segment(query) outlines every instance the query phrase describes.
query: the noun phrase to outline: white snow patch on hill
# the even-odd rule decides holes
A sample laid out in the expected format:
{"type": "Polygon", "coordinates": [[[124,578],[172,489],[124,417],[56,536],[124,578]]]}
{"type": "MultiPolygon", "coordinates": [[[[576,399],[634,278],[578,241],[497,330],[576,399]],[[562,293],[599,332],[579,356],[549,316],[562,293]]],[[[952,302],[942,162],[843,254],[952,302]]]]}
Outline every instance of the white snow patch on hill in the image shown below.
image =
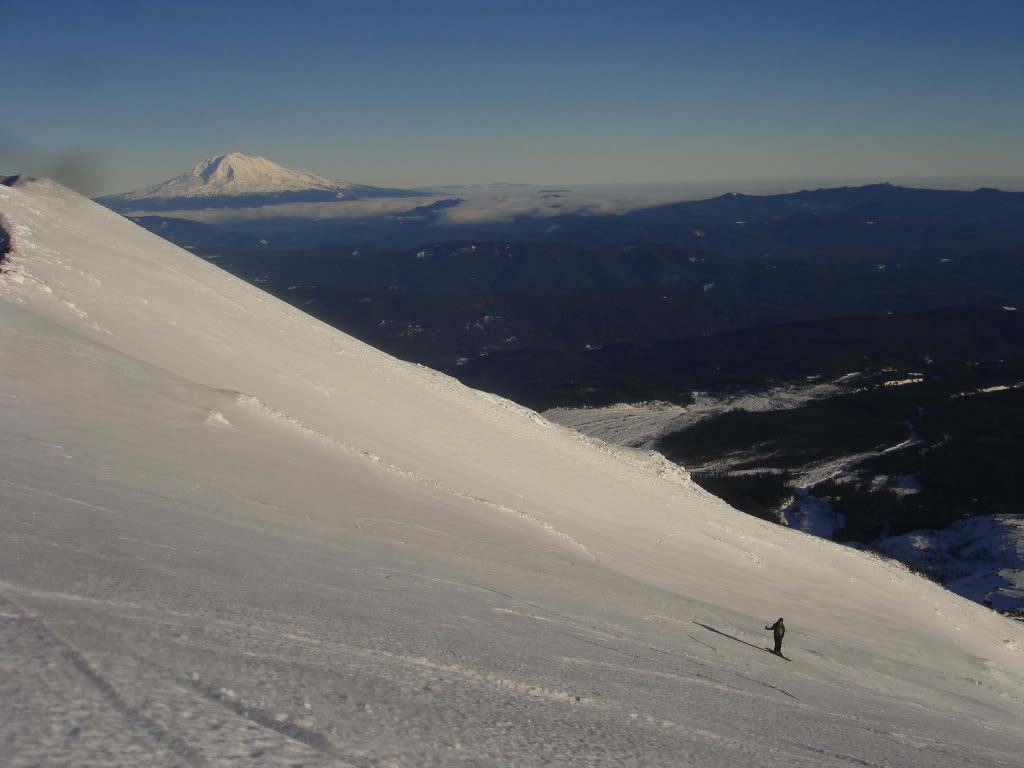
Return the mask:
{"type": "Polygon", "coordinates": [[[952,396],[955,398],[972,397],[977,395],[1010,390],[1024,388],[1024,382],[1018,382],[1011,385],[996,385],[971,391],[960,392],[952,396]]]}
{"type": "Polygon", "coordinates": [[[0,211],[15,233],[9,272],[0,276],[0,612],[0,758],[8,765],[290,765],[893,766],[1017,766],[1024,733],[1023,627],[875,557],[741,515],[652,455],[596,443],[508,402],[469,390],[446,376],[394,360],[303,314],[57,185],[39,182],[0,190],[0,211]],[[789,626],[784,647],[792,663],[765,652],[764,624],[782,615],[789,626]]]}
{"type": "MultiPolygon", "coordinates": [[[[650,448],[664,435],[683,430],[701,421],[733,410],[760,411],[793,409],[815,400],[831,396],[842,390],[836,381],[801,385],[785,385],[773,388],[765,392],[718,396],[703,392],[692,392],[693,404],[682,406],[660,402],[625,404],[596,408],[555,408],[544,412],[545,418],[584,434],[615,445],[650,448]]],[[[847,374],[838,381],[848,381],[858,374],[847,374]]]]}

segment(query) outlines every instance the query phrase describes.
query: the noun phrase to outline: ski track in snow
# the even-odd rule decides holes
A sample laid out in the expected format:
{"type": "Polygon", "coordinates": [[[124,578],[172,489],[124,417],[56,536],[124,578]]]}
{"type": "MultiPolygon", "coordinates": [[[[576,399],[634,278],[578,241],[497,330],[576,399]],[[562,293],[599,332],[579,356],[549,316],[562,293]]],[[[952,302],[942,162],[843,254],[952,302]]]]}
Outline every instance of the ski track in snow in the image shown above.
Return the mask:
{"type": "MultiPolygon", "coordinates": [[[[95,688],[110,707],[124,717],[130,727],[140,730],[155,743],[169,750],[189,766],[204,766],[205,762],[197,751],[180,738],[162,727],[158,722],[148,717],[122,696],[114,685],[76,648],[57,634],[40,619],[28,616],[10,601],[0,594],[0,607],[12,612],[4,616],[14,623],[16,632],[26,632],[32,636],[32,642],[47,651],[53,651],[67,663],[95,688]]],[[[8,639],[8,643],[15,644],[17,640],[8,639]]]]}
{"type": "MultiPolygon", "coordinates": [[[[388,680],[408,690],[428,689],[430,684],[447,686],[456,685],[480,689],[486,697],[511,695],[554,705],[579,707],[624,720],[643,729],[674,731],[689,738],[694,733],[691,726],[621,708],[613,699],[606,701],[537,683],[479,671],[459,664],[439,662],[427,657],[324,641],[214,620],[225,629],[265,638],[266,650],[259,651],[260,641],[250,636],[248,657],[261,663],[294,663],[306,649],[332,657],[336,666],[350,669],[354,674],[388,680]]],[[[315,727],[319,721],[308,700],[296,699],[299,709],[275,711],[236,691],[230,680],[213,681],[193,671],[171,687],[180,692],[192,692],[232,714],[307,747],[321,755],[342,760],[347,765],[363,766],[376,765],[377,761],[355,751],[350,753],[337,746],[334,730],[315,727]]],[[[192,700],[177,703],[178,715],[164,712],[160,718],[125,700],[115,683],[79,651],[69,646],[41,621],[20,616],[20,621],[34,628],[45,643],[61,648],[62,655],[100,691],[114,710],[126,718],[129,724],[171,751],[187,765],[200,766],[210,764],[202,755],[211,748],[204,735],[191,732],[185,708],[197,708],[192,700]],[[177,722],[178,731],[169,730],[159,722],[168,718],[177,722]]],[[[678,681],[693,680],[718,690],[765,698],[742,689],[683,674],[660,673],[664,677],[678,681]]],[[[212,722],[219,734],[245,728],[244,724],[228,723],[207,712],[207,722],[212,722]]],[[[250,734],[250,757],[263,757],[273,750],[265,735],[254,750],[250,734]]],[[[82,602],[77,596],[36,593],[34,599],[82,602]]],[[[725,739],[735,750],[751,751],[749,741],[725,739]]],[[[634,675],[637,669],[607,663],[604,667],[634,675]]],[[[643,657],[600,644],[598,646],[643,662],[643,657]]],[[[724,739],[720,734],[705,730],[702,735],[720,743],[724,739]]],[[[135,616],[135,622],[154,612],[145,610],[135,616]]],[[[164,667],[157,661],[138,659],[157,668],[164,667]]],[[[84,601],[96,607],[104,607],[106,601],[84,601]]],[[[368,706],[356,702],[356,707],[373,715],[368,706]]],[[[191,617],[209,625],[208,617],[191,617]]],[[[123,603],[120,608],[140,609],[123,603]]],[[[310,754],[301,755],[308,765],[310,754]]]]}
{"type": "MultiPolygon", "coordinates": [[[[104,696],[112,708],[149,739],[171,751],[186,765],[212,765],[204,756],[211,748],[208,734],[193,729],[213,727],[220,742],[236,731],[247,732],[248,758],[285,757],[274,750],[288,752],[308,764],[370,766],[378,763],[359,750],[345,750],[338,742],[337,725],[330,726],[307,697],[291,696],[292,707],[270,708],[242,692],[230,678],[210,679],[197,672],[182,675],[158,661],[137,659],[180,679],[158,699],[139,707],[125,700],[114,681],[76,649],[69,647],[50,627],[22,615],[18,619],[55,647],[104,696]],[[208,708],[200,721],[188,712],[204,710],[197,697],[224,710],[222,718],[208,708]],[[166,696],[172,692],[180,699],[169,711],[166,696]],[[265,734],[258,737],[244,722],[255,724],[265,734]],[[175,723],[175,730],[168,729],[161,721],[175,723]]],[[[600,717],[612,717],[643,731],[674,733],[687,744],[716,744],[744,764],[755,764],[759,753],[774,753],[764,765],[785,765],[786,754],[739,733],[733,737],[692,722],[680,722],[622,706],[614,698],[594,697],[419,656],[357,646],[196,616],[194,628],[217,637],[210,627],[247,634],[248,658],[260,665],[304,663],[302,656],[329,657],[335,670],[398,684],[403,691],[429,690],[430,685],[477,687],[486,697],[508,695],[591,711],[600,717]]],[[[695,685],[706,691],[747,698],[758,708],[785,705],[810,715],[812,708],[784,689],[735,670],[736,683],[727,683],[708,675],[725,672],[690,655],[677,656],[654,648],[622,649],[608,643],[632,642],[611,634],[603,643],[576,637],[581,643],[611,652],[620,661],[606,661],[585,657],[566,657],[561,660],[569,666],[593,668],[598,679],[656,678],[676,685],[695,685]],[[661,659],[652,669],[648,651],[655,651],[661,659]],[[743,686],[746,682],[762,687],[763,693],[743,686]],[[678,665],[697,665],[687,671],[678,665]]],[[[77,596],[34,594],[35,599],[82,602],[77,596]]],[[[164,612],[145,609],[134,614],[133,623],[164,612]]],[[[378,716],[369,705],[354,701],[355,709],[371,717],[378,716]]],[[[917,746],[929,742],[908,733],[903,739],[917,746]]],[[[826,756],[830,751],[810,744],[805,747],[826,756]]],[[[886,725],[879,720],[872,726],[881,731],[886,725]]],[[[103,607],[105,601],[93,600],[93,607],[103,607]]],[[[829,713],[842,720],[843,713],[829,713]]]]}

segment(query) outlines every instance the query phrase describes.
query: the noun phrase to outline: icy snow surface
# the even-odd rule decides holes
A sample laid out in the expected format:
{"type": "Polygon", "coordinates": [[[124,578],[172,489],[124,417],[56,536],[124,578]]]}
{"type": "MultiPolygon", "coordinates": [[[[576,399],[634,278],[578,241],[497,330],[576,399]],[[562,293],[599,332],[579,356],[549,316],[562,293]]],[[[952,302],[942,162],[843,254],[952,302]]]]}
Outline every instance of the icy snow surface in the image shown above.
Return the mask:
{"type": "Polygon", "coordinates": [[[0,760],[4,766],[535,766],[1019,766],[1024,733],[1024,629],[881,559],[742,515],[690,484],[685,474],[649,453],[600,445],[499,398],[477,393],[438,373],[390,359],[50,182],[0,189],[0,210],[14,235],[10,271],[0,276],[0,760]],[[765,652],[764,624],[785,616],[787,662],[765,652]]]}

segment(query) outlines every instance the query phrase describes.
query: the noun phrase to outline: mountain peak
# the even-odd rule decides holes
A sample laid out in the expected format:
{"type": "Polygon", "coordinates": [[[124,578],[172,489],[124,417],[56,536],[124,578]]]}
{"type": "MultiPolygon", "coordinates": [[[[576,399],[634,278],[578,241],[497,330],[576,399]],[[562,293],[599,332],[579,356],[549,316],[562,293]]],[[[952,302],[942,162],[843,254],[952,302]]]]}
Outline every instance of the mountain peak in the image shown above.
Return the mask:
{"type": "Polygon", "coordinates": [[[194,197],[237,196],[311,190],[318,190],[342,192],[350,185],[332,180],[316,174],[289,169],[262,157],[255,157],[235,152],[231,152],[211,157],[195,165],[184,173],[164,183],[133,193],[128,193],[128,197],[194,197]]]}
{"type": "Polygon", "coordinates": [[[210,157],[195,165],[181,177],[199,180],[204,184],[220,185],[235,184],[244,184],[248,187],[257,184],[270,182],[279,184],[283,181],[294,181],[304,186],[298,188],[322,187],[333,188],[341,185],[324,177],[309,173],[293,171],[262,157],[254,157],[235,152],[210,157]]]}
{"type": "Polygon", "coordinates": [[[292,170],[262,157],[231,152],[211,157],[193,166],[182,174],[160,184],[126,193],[96,198],[98,202],[120,212],[143,210],[169,210],[178,208],[241,207],[265,205],[289,202],[327,202],[365,197],[394,196],[417,196],[416,192],[379,188],[333,180],[310,172],[292,170]]]}

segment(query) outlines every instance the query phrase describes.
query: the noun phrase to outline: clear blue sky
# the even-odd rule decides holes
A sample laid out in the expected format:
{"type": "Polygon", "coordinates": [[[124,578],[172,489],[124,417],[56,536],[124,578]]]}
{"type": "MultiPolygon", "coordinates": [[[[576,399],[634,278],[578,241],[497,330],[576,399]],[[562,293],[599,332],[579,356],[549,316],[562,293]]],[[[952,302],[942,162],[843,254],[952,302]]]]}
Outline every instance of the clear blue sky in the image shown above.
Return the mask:
{"type": "Polygon", "coordinates": [[[460,0],[347,2],[195,2],[0,0],[4,39],[0,77],[0,173],[68,174],[88,194],[115,192],[163,181],[207,157],[232,150],[266,157],[289,167],[370,184],[403,186],[508,181],[548,184],[784,178],[1024,175],[1024,0],[698,1],[464,2],[460,0]]]}

